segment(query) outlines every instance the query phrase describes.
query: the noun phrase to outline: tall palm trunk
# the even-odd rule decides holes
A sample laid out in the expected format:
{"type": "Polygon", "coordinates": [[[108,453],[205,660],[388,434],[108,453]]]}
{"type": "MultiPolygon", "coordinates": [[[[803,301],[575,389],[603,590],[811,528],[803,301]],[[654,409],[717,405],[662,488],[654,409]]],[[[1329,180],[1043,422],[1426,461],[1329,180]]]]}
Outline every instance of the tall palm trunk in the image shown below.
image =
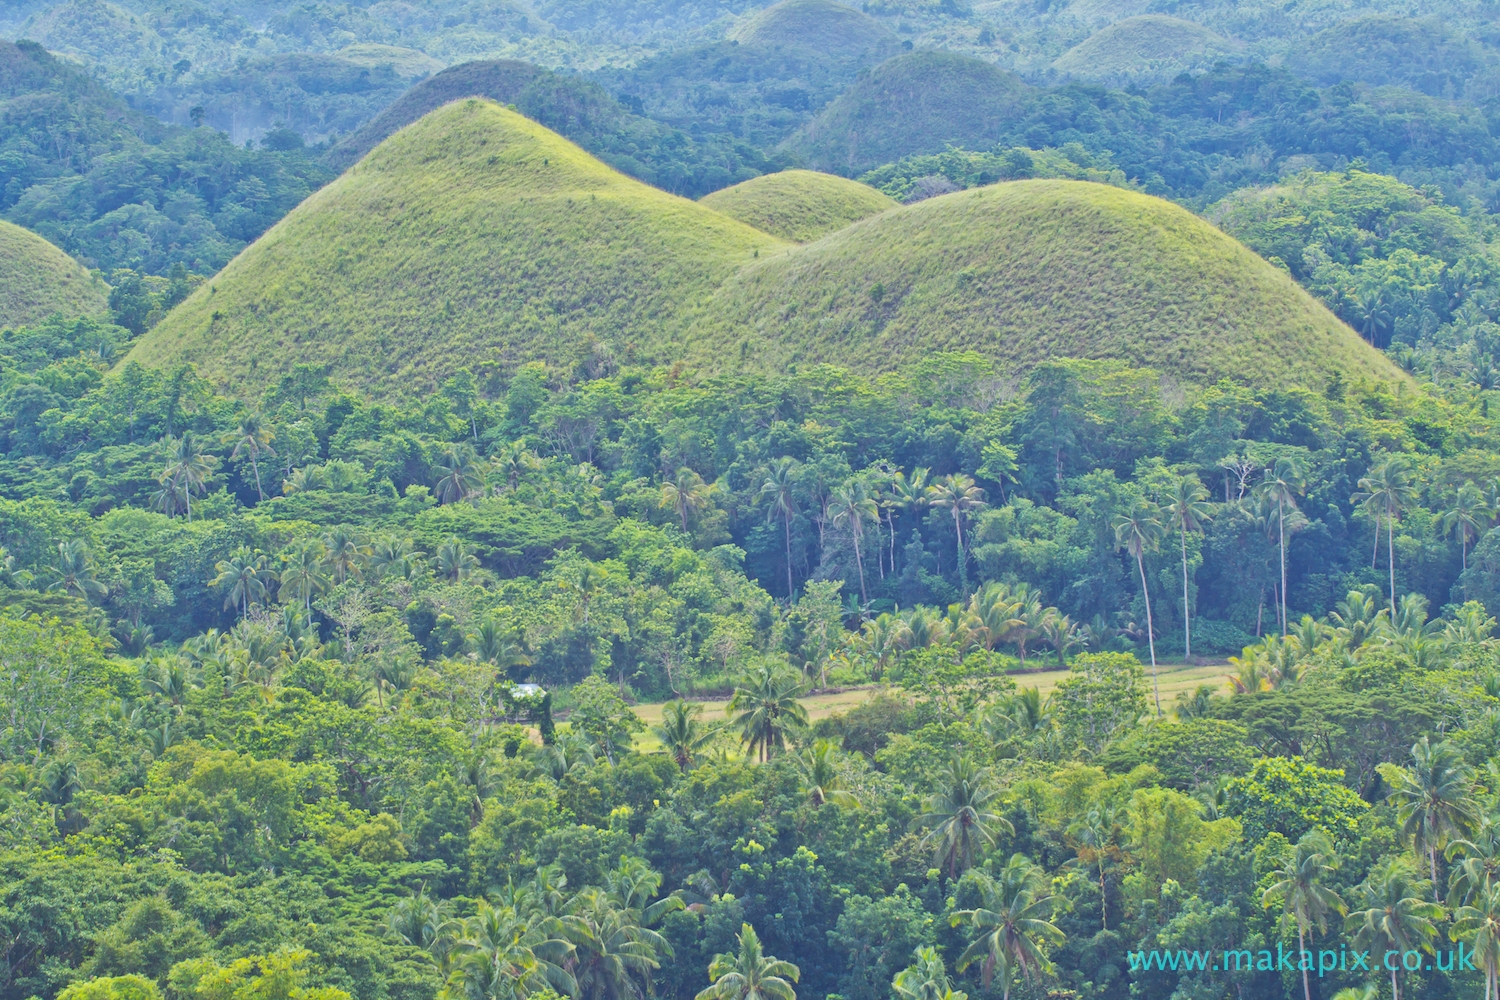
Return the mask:
{"type": "Polygon", "coordinates": [[[1278,521],[1280,548],[1280,575],[1281,581],[1280,598],[1282,637],[1287,638],[1286,580],[1286,567],[1285,554],[1286,536],[1284,520],[1284,503],[1283,499],[1278,499],[1278,521]]]}
{"type": "Polygon", "coordinates": [[[786,561],[786,567],[788,586],[788,601],[792,602],[794,595],[792,564],[792,559],[790,545],[790,510],[785,510],[784,515],[784,526],[786,561]]]}
{"type": "Polygon", "coordinates": [[[1299,960],[1298,964],[1302,967],[1302,975],[1304,987],[1304,996],[1305,1000],[1311,1000],[1308,963],[1301,960],[1305,951],[1305,930],[1299,920],[1299,960]]]}
{"type": "Polygon", "coordinates": [[[853,525],[852,535],[853,535],[854,550],[860,581],[862,603],[868,603],[865,576],[863,569],[861,550],[861,533],[856,515],[853,525]]]}
{"type": "Polygon", "coordinates": [[[1388,557],[1390,578],[1390,605],[1393,624],[1396,613],[1394,570],[1393,533],[1394,512],[1388,511],[1387,517],[1388,537],[1388,557]]]}
{"type": "Polygon", "coordinates": [[[262,487],[261,478],[259,474],[257,457],[253,450],[251,454],[252,467],[254,474],[257,491],[259,499],[263,501],[265,497],[262,487]]]}
{"type": "Polygon", "coordinates": [[[1150,651],[1154,697],[1157,717],[1161,717],[1161,710],[1157,664],[1154,647],[1154,629],[1146,577],[1144,573],[1143,554],[1138,554],[1137,559],[1147,617],[1148,646],[1150,651]]]}
{"type": "Polygon", "coordinates": [[[961,592],[967,596],[968,591],[966,565],[962,534],[961,517],[957,502],[953,507],[953,512],[957,537],[957,555],[961,586],[961,592]]]}
{"type": "Polygon", "coordinates": [[[1191,658],[1191,640],[1189,598],[1189,586],[1186,549],[1186,531],[1184,523],[1181,533],[1183,582],[1184,609],[1185,657],[1191,658]]]}

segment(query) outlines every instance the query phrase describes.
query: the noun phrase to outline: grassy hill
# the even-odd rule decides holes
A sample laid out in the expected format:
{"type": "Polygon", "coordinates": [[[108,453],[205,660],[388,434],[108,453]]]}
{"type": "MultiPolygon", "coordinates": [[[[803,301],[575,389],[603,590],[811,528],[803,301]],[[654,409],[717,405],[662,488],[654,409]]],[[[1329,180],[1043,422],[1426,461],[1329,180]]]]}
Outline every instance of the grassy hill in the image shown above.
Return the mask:
{"type": "Polygon", "coordinates": [[[1163,15],[1154,14],[1127,18],[1104,27],[1057,59],[1053,65],[1059,72],[1079,78],[1121,83],[1149,79],[1169,79],[1186,69],[1196,67],[1234,50],[1230,42],[1199,24],[1163,15]]]}
{"type": "Polygon", "coordinates": [[[950,194],[884,212],[811,244],[757,261],[724,285],[687,337],[694,357],[709,365],[714,358],[743,356],[754,366],[777,369],[792,363],[832,362],[868,370],[892,369],[939,351],[975,350],[1025,368],[1049,356],[1115,359],[1153,367],[1189,383],[1228,377],[1319,385],[1330,371],[1395,379],[1395,368],[1279,270],[1201,219],[1166,201],[1116,187],[1066,180],[1024,180],[950,194]]]}
{"type": "Polygon", "coordinates": [[[743,45],[798,47],[810,49],[836,58],[883,50],[897,51],[900,43],[896,35],[862,12],[831,0],[783,0],[745,20],[729,33],[729,38],[743,45]]]}
{"type": "Polygon", "coordinates": [[[538,66],[515,60],[484,60],[466,63],[446,69],[415,85],[373,119],[334,145],[325,156],[325,161],[336,169],[344,170],[397,131],[436,109],[461,98],[482,97],[501,103],[513,103],[525,87],[545,71],[538,66]]]}
{"type": "Polygon", "coordinates": [[[11,328],[39,321],[54,313],[72,317],[102,314],[106,311],[108,288],[63,251],[36,234],[7,222],[0,221],[0,329],[11,328]]]}
{"type": "Polygon", "coordinates": [[[1288,54],[1287,65],[1295,71],[1325,85],[1351,80],[1376,85],[1405,85],[1433,96],[1462,97],[1466,83],[1488,65],[1492,72],[1497,59],[1476,42],[1452,30],[1435,18],[1422,20],[1387,16],[1369,16],[1341,23],[1305,39],[1288,54]]]}
{"type": "Polygon", "coordinates": [[[851,176],[909,155],[940,152],[950,144],[973,147],[994,143],[999,126],[1017,113],[1028,88],[1018,77],[982,60],[946,52],[922,51],[898,56],[874,68],[787,141],[786,148],[802,156],[811,168],[851,176]]]}
{"type": "Polygon", "coordinates": [[[897,202],[881,192],[863,184],[833,175],[801,170],[794,170],[761,176],[706,196],[699,203],[770,234],[798,243],[808,242],[845,227],[854,222],[896,206],[897,202]]]}
{"type": "Polygon", "coordinates": [[[488,101],[468,98],[439,110],[393,136],[349,171],[306,201],[142,338],[129,357],[150,365],[188,361],[238,387],[257,388],[300,362],[330,363],[342,377],[394,396],[432,385],[462,365],[541,358],[567,363],[592,350],[591,336],[621,357],[665,358],[682,352],[671,340],[728,276],[755,258],[788,245],[726,216],[628,179],[531,120],[488,101]]]}

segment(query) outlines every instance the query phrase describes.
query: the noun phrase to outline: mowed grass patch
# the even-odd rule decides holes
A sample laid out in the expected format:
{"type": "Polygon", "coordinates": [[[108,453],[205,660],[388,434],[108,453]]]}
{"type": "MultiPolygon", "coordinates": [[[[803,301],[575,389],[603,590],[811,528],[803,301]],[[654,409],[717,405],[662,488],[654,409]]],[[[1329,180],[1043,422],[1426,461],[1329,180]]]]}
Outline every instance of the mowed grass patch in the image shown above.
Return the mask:
{"type": "Polygon", "coordinates": [[[805,243],[844,228],[852,223],[897,206],[894,199],[867,185],[830,174],[804,170],[791,170],[758,177],[708,195],[699,200],[699,204],[741,221],[762,231],[793,242],[805,243]]]}
{"type": "Polygon", "coordinates": [[[433,386],[461,367],[491,360],[572,362],[596,339],[623,356],[651,359],[677,353],[673,337],[725,279],[756,256],[773,254],[788,244],[719,213],[624,177],[548,129],[490,101],[465,98],[396,133],[343,176],[308,199],[169,315],[134,347],[128,358],[152,366],[191,362],[237,391],[255,391],[298,363],[323,363],[378,396],[406,396],[433,386]]]}
{"type": "Polygon", "coordinates": [[[80,263],[36,233],[5,221],[0,221],[0,328],[12,328],[37,322],[58,312],[69,318],[102,315],[107,309],[109,289],[80,263]]]}
{"type": "Polygon", "coordinates": [[[1182,382],[1202,384],[1226,377],[1263,385],[1321,387],[1334,371],[1349,379],[1401,380],[1398,369],[1286,275],[1204,220],[1164,200],[1107,185],[1065,180],[1027,180],[962,191],[889,210],[804,246],[756,262],[726,282],[686,339],[704,364],[732,352],[769,371],[791,364],[832,363],[864,370],[894,370],[939,351],[975,351],[1023,370],[1044,359],[1063,357],[1118,360],[1159,370],[1182,382]]]}

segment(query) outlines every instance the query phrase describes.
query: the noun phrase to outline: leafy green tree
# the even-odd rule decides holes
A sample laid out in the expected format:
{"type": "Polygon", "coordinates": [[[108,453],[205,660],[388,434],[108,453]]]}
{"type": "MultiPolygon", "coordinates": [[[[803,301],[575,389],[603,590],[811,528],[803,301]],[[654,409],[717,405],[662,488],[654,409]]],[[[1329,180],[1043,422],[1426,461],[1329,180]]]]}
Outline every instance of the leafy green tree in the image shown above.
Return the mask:
{"type": "Polygon", "coordinates": [[[665,703],[662,708],[662,721],[651,728],[651,732],[658,740],[683,774],[693,767],[697,755],[718,733],[705,725],[698,719],[702,712],[701,706],[678,699],[665,703]]]}
{"type": "Polygon", "coordinates": [[[569,721],[575,731],[581,734],[613,764],[630,749],[634,735],[646,729],[644,724],[609,682],[597,676],[591,676],[580,682],[573,690],[576,706],[569,721]]]}
{"type": "MultiPolygon", "coordinates": [[[[1303,835],[1281,869],[1273,874],[1277,880],[1264,891],[1262,903],[1269,908],[1277,899],[1281,902],[1284,920],[1294,922],[1298,932],[1299,952],[1305,950],[1307,933],[1314,927],[1324,933],[1330,914],[1343,915],[1346,911],[1343,901],[1333,889],[1324,884],[1325,879],[1337,870],[1338,857],[1326,834],[1316,828],[1303,835]]],[[[1305,964],[1302,969],[1305,1000],[1311,1000],[1309,970],[1305,964]]]]}
{"type": "Polygon", "coordinates": [[[1014,834],[1011,822],[991,810],[1001,794],[991,772],[977,766],[969,759],[954,754],[938,779],[939,787],[924,800],[921,813],[913,819],[912,828],[926,830],[921,843],[935,850],[935,860],[939,867],[947,867],[950,877],[955,877],[973,866],[980,852],[994,845],[999,836],[1014,834]]]}
{"type": "Polygon", "coordinates": [[[764,954],[758,935],[749,923],[744,923],[738,936],[739,950],[737,954],[720,953],[715,957],[707,972],[712,985],[696,994],[695,1000],[797,1000],[793,985],[800,979],[800,971],[796,965],[764,954]]]}
{"type": "Polygon", "coordinates": [[[1213,509],[1207,491],[1195,476],[1185,475],[1178,478],[1168,489],[1164,510],[1169,515],[1172,526],[1179,529],[1183,580],[1185,656],[1191,657],[1191,635],[1190,602],[1187,547],[1187,535],[1201,533],[1206,522],[1213,518],[1213,509]]]}
{"type": "Polygon", "coordinates": [[[996,878],[980,872],[970,876],[981,900],[980,906],[954,912],[949,919],[954,927],[967,926],[973,936],[955,965],[960,972],[977,962],[980,966],[985,989],[998,975],[1003,997],[1008,1000],[1016,974],[1028,982],[1051,968],[1046,949],[1048,945],[1061,945],[1065,938],[1063,932],[1048,920],[1054,901],[1044,893],[1047,883],[1045,872],[1023,855],[1015,853],[996,878]]]}
{"type": "MultiPolygon", "coordinates": [[[[1394,454],[1387,456],[1358,481],[1359,490],[1350,499],[1372,516],[1375,524],[1375,545],[1377,552],[1379,529],[1383,520],[1387,529],[1388,557],[1390,580],[1389,599],[1392,618],[1396,613],[1396,595],[1394,573],[1394,525],[1402,513],[1416,501],[1417,491],[1410,480],[1410,465],[1404,456],[1394,454]]],[[[1372,569],[1374,565],[1374,556],[1372,552],[1372,569]]]]}
{"type": "Polygon", "coordinates": [[[1159,507],[1142,498],[1127,512],[1116,515],[1111,522],[1115,535],[1117,548],[1125,548],[1137,563],[1147,618],[1147,635],[1151,661],[1153,689],[1157,716],[1162,715],[1154,642],[1154,631],[1149,592],[1144,566],[1144,554],[1157,551],[1163,532],[1159,507]]]}
{"type": "Polygon", "coordinates": [[[770,662],[765,662],[754,668],[736,687],[725,712],[733,716],[732,725],[740,731],[741,739],[748,751],[767,762],[775,752],[785,748],[787,735],[791,730],[804,728],[808,721],[806,710],[799,700],[804,691],[802,680],[793,673],[770,662]]]}
{"type": "Polygon", "coordinates": [[[1226,788],[1228,813],[1242,820],[1247,838],[1256,842],[1272,831],[1297,840],[1315,827],[1340,840],[1352,839],[1356,834],[1359,815],[1370,807],[1344,781],[1344,771],[1319,767],[1295,756],[1264,758],[1255,763],[1249,774],[1232,780],[1226,788]]]}
{"type": "Polygon", "coordinates": [[[1137,724],[1148,709],[1148,702],[1143,668],[1134,655],[1127,653],[1087,653],[1074,657],[1068,676],[1060,681],[1051,698],[1056,720],[1067,740],[1097,754],[1112,740],[1137,724]]]}

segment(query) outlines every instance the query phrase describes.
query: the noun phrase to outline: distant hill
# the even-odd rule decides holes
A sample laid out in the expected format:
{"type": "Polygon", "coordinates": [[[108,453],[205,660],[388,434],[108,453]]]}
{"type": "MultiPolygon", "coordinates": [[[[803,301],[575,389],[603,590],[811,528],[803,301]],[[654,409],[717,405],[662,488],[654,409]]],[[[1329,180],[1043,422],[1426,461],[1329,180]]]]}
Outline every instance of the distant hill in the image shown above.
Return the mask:
{"type": "Polygon", "coordinates": [[[1127,18],[1104,27],[1057,59],[1053,65],[1056,70],[1071,77],[1117,84],[1171,79],[1183,71],[1203,66],[1235,50],[1232,43],[1199,24],[1163,15],[1154,14],[1127,18]]]}
{"type": "Polygon", "coordinates": [[[99,0],[64,0],[28,20],[21,30],[21,37],[38,42],[50,51],[91,59],[99,53],[109,53],[113,60],[156,63],[161,61],[162,40],[144,19],[116,5],[99,0]]]}
{"type": "Polygon", "coordinates": [[[793,242],[805,243],[845,227],[854,222],[894,207],[899,203],[867,185],[833,175],[801,170],[794,170],[765,175],[705,196],[699,203],[768,233],[793,242]]]}
{"type": "Polygon", "coordinates": [[[108,288],[63,251],[36,234],[7,222],[0,221],[0,330],[37,322],[55,313],[70,317],[102,315],[107,309],[108,288]]]}
{"type": "Polygon", "coordinates": [[[900,41],[896,35],[861,11],[830,0],[783,0],[747,18],[729,33],[729,38],[744,45],[806,48],[836,58],[886,51],[889,55],[900,49],[900,41]]]}
{"type": "Polygon", "coordinates": [[[502,359],[572,361],[595,339],[621,357],[667,358],[682,352],[673,338],[723,281],[743,265],[788,244],[719,213],[628,179],[531,120],[491,102],[469,98],[440,109],[393,136],[343,176],[310,198],[143,337],[129,356],[146,364],[192,363],[245,389],[258,388],[298,362],[328,363],[344,378],[390,395],[434,384],[461,365],[502,359]]]}
{"type": "Polygon", "coordinates": [[[370,68],[390,65],[398,76],[407,79],[420,79],[439,73],[445,68],[444,63],[416,49],[376,43],[362,43],[347,46],[337,51],[335,55],[350,62],[370,68]]]}
{"type": "Polygon", "coordinates": [[[1195,215],[1164,200],[1110,186],[1067,180],[1022,180],[945,195],[885,212],[806,246],[760,259],[725,283],[683,339],[691,358],[715,367],[726,357],[744,357],[747,364],[776,371],[792,363],[830,362],[866,370],[889,370],[936,352],[974,350],[1024,369],[1048,357],[1115,359],[1153,367],[1183,382],[1200,383],[1227,377],[1317,387],[1334,370],[1347,377],[1398,378],[1394,367],[1285,274],[1195,215]]]}
{"type": "MultiPolygon", "coordinates": [[[[1399,379],[1391,365],[1280,271],[1207,223],[1169,202],[1118,188],[1076,181],[1016,181],[888,209],[799,247],[713,210],[635,183],[529,119],[489,102],[468,98],[441,109],[393,136],[334,183],[310,198],[141,339],[128,357],[152,366],[191,362],[240,391],[253,392],[300,362],[327,363],[339,378],[381,395],[407,394],[435,384],[461,366],[502,360],[686,362],[706,370],[825,361],[879,372],[937,351],[977,350],[1021,369],[1050,356],[1102,358],[1152,365],[1187,383],[1228,377],[1318,386],[1329,371],[1399,379]]],[[[769,178],[722,200],[746,203],[790,183],[769,178]]]]}
{"type": "Polygon", "coordinates": [[[1498,59],[1482,46],[1449,29],[1436,19],[1416,19],[1386,16],[1369,16],[1345,22],[1317,33],[1293,48],[1286,59],[1288,67],[1324,85],[1348,80],[1379,85],[1401,84],[1437,97],[1462,97],[1471,78],[1486,69],[1493,80],[1498,59]]]}
{"type": "Polygon", "coordinates": [[[460,98],[481,97],[504,104],[513,103],[528,84],[545,71],[541,67],[515,60],[481,60],[450,67],[415,85],[373,119],[334,145],[325,156],[325,160],[332,168],[342,170],[358,160],[386,138],[432,111],[460,98]]]}
{"type": "Polygon", "coordinates": [[[972,147],[993,145],[1001,125],[1018,113],[1028,89],[1019,78],[986,61],[946,52],[922,51],[901,55],[877,66],[784,143],[787,149],[803,158],[813,169],[851,176],[909,155],[942,151],[949,144],[972,147]]]}

